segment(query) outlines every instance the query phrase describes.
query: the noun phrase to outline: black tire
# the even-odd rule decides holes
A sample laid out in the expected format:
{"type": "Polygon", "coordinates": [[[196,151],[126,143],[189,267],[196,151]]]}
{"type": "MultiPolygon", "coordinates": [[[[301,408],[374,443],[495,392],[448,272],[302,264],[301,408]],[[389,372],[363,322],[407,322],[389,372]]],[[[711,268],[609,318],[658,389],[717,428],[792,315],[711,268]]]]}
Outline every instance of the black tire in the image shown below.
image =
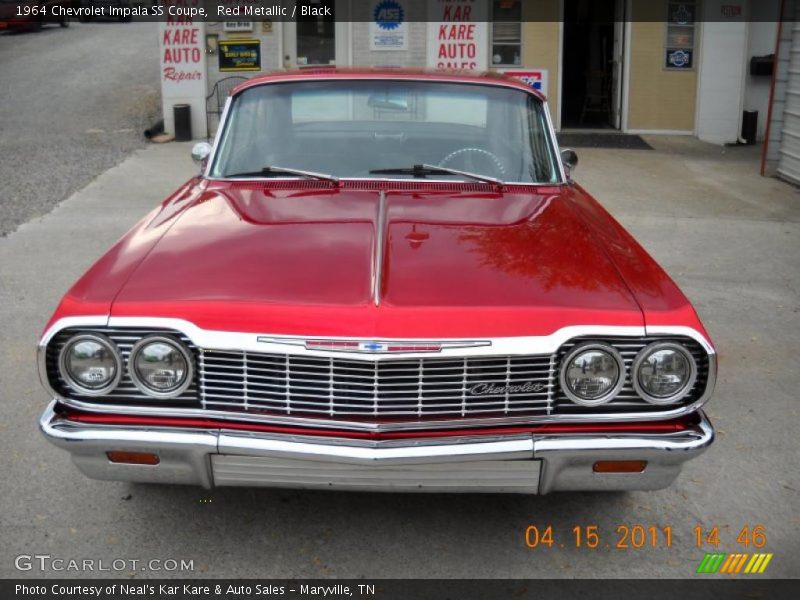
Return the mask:
{"type": "Polygon", "coordinates": [[[130,15],[124,15],[119,17],[119,21],[123,23],[127,23],[131,22],[132,18],[132,16],[130,15]]]}
{"type": "Polygon", "coordinates": [[[61,28],[66,28],[70,27],[69,18],[65,16],[59,21],[59,24],[61,28]]]}

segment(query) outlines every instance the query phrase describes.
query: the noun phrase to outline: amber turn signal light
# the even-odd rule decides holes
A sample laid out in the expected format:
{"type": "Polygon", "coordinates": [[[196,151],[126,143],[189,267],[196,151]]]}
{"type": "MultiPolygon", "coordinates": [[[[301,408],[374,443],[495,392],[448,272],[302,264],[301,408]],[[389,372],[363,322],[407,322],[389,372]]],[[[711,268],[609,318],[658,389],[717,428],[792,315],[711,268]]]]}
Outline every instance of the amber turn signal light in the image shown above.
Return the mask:
{"type": "Polygon", "coordinates": [[[647,465],[647,461],[637,460],[621,460],[617,461],[596,461],[593,466],[593,471],[597,473],[640,473],[644,471],[647,465]]]}
{"type": "Polygon", "coordinates": [[[158,455],[152,453],[136,452],[114,451],[110,451],[106,453],[110,462],[115,463],[150,465],[158,465],[160,461],[158,455]]]}

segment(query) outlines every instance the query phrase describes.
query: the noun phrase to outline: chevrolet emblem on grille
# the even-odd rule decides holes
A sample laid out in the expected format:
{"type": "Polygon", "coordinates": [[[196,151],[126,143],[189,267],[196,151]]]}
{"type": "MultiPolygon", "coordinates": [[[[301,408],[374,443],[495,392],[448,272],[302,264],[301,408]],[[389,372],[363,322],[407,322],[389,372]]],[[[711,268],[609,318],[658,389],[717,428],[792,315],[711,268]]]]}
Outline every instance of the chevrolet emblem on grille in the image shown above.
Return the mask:
{"type": "Polygon", "coordinates": [[[473,386],[469,389],[470,395],[477,396],[517,394],[534,393],[541,392],[546,389],[546,385],[541,383],[535,383],[531,381],[527,381],[519,384],[500,385],[492,383],[480,383],[473,386]]]}

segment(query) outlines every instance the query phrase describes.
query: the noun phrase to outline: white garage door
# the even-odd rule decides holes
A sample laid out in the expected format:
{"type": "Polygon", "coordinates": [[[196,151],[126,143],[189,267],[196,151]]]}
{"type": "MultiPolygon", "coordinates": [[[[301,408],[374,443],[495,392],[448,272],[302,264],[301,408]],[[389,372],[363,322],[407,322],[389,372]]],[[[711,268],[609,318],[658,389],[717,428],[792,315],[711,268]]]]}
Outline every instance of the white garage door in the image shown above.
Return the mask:
{"type": "Polygon", "coordinates": [[[784,27],[792,27],[791,45],[784,115],[781,147],[778,167],[777,171],[779,176],[800,185],[800,17],[800,1],[795,6],[795,20],[785,22],[784,27]]]}

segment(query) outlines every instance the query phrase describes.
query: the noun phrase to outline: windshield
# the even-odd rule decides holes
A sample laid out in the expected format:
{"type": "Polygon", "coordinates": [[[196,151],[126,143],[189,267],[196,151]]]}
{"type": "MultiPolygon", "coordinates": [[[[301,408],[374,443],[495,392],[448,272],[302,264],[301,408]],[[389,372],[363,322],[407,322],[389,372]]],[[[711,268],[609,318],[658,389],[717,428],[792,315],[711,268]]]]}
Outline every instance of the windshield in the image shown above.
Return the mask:
{"type": "Polygon", "coordinates": [[[537,97],[521,90],[501,86],[377,80],[326,80],[261,85],[245,90],[234,99],[210,175],[216,178],[256,175],[268,166],[307,170],[342,178],[402,178],[423,177],[435,179],[466,180],[464,175],[429,169],[414,169],[414,165],[426,165],[467,172],[508,182],[549,184],[559,182],[560,176],[543,104],[537,97]]]}

